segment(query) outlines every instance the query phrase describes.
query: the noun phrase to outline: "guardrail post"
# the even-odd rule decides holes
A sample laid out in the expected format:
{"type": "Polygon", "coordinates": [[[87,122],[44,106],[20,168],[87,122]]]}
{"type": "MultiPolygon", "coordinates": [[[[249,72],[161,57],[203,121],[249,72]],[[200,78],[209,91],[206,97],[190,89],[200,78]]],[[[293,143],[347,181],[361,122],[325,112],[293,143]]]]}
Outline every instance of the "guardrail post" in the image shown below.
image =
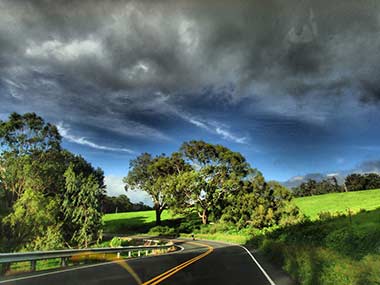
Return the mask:
{"type": "Polygon", "coordinates": [[[141,253],[140,254],[140,250],[138,250],[138,257],[140,257],[141,253]]]}
{"type": "Polygon", "coordinates": [[[61,267],[66,267],[67,265],[67,257],[62,257],[61,260],[61,267]]]}
{"type": "Polygon", "coordinates": [[[31,271],[36,271],[36,260],[31,260],[31,271]]]}
{"type": "Polygon", "coordinates": [[[148,250],[146,250],[145,253],[146,256],[148,256],[148,250]]]}
{"type": "Polygon", "coordinates": [[[120,252],[117,252],[117,259],[120,259],[120,252]]]}
{"type": "Polygon", "coordinates": [[[1,268],[0,275],[5,275],[8,270],[10,269],[11,263],[2,263],[1,266],[2,264],[1,268]]]}
{"type": "Polygon", "coordinates": [[[128,251],[128,256],[130,259],[131,255],[131,251],[128,251]]]}

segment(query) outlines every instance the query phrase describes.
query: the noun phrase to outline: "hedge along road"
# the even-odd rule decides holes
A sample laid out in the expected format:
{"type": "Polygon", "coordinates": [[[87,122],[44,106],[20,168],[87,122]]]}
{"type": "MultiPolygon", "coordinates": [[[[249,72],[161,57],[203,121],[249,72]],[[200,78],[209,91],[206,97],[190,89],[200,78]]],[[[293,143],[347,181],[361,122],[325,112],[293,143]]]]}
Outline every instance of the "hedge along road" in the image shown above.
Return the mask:
{"type": "Polygon", "coordinates": [[[165,255],[114,262],[110,262],[66,269],[20,277],[10,277],[6,280],[0,281],[0,284],[31,285],[44,284],[49,285],[74,284],[105,284],[109,285],[128,284],[154,285],[159,284],[214,284],[222,285],[241,284],[274,285],[274,283],[249,251],[244,247],[207,241],[195,242],[177,240],[176,244],[183,246],[184,250],[165,255]]]}

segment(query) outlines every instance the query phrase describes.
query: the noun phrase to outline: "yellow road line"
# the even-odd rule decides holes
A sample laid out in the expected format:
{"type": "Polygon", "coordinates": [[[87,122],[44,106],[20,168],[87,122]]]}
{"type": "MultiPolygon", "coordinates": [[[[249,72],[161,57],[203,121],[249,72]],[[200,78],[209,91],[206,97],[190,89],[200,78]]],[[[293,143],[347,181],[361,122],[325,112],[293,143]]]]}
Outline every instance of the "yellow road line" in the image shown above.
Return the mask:
{"type": "Polygon", "coordinates": [[[113,254],[107,256],[107,254],[105,255],[101,253],[84,252],[72,256],[72,259],[78,259],[85,258],[90,255],[92,259],[97,260],[105,259],[105,260],[116,263],[117,264],[124,268],[135,280],[138,285],[142,284],[142,282],[138,275],[136,273],[132,268],[127,262],[126,260],[117,258],[118,257],[113,257],[112,258],[113,254]]]}
{"type": "Polygon", "coordinates": [[[213,247],[210,246],[205,244],[193,242],[189,242],[187,243],[203,246],[208,248],[209,249],[205,252],[172,268],[157,276],[143,283],[142,285],[155,285],[159,283],[173,275],[179,271],[190,265],[195,262],[208,255],[213,251],[213,247]]]}

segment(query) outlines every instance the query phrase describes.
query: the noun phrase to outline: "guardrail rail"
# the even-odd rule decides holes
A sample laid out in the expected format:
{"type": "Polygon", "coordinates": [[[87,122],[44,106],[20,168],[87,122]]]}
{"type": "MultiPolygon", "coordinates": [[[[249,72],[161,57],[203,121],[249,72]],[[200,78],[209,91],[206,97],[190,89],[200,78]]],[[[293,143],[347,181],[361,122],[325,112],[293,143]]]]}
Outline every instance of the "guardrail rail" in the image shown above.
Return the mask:
{"type": "Polygon", "coordinates": [[[114,247],[104,248],[71,249],[67,250],[42,251],[30,252],[8,253],[0,253],[0,264],[2,268],[1,274],[4,274],[10,267],[11,263],[22,262],[30,262],[30,271],[35,271],[37,261],[42,260],[57,259],[61,259],[60,266],[64,267],[68,266],[68,262],[69,258],[77,257],[81,257],[89,261],[91,256],[101,257],[100,254],[104,254],[104,260],[107,260],[106,254],[115,253],[116,255],[116,259],[120,259],[122,253],[128,252],[128,257],[132,257],[132,254],[137,252],[137,257],[147,255],[155,250],[167,250],[177,245],[154,245],[148,246],[142,245],[140,246],[114,247]]]}

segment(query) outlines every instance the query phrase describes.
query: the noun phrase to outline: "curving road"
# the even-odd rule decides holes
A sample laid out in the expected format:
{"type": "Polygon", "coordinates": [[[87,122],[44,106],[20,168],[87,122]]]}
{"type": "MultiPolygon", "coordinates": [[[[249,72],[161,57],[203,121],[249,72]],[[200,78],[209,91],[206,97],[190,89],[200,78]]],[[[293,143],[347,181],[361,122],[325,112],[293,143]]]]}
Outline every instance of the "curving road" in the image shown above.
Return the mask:
{"type": "Polygon", "coordinates": [[[71,285],[80,284],[132,285],[139,284],[147,285],[166,284],[205,284],[216,285],[246,284],[269,285],[274,284],[251,255],[246,249],[242,247],[207,241],[177,241],[176,244],[182,246],[183,250],[169,254],[158,256],[104,263],[72,268],[20,277],[13,277],[9,279],[0,281],[0,284],[29,285],[60,285],[67,284],[71,285]]]}

